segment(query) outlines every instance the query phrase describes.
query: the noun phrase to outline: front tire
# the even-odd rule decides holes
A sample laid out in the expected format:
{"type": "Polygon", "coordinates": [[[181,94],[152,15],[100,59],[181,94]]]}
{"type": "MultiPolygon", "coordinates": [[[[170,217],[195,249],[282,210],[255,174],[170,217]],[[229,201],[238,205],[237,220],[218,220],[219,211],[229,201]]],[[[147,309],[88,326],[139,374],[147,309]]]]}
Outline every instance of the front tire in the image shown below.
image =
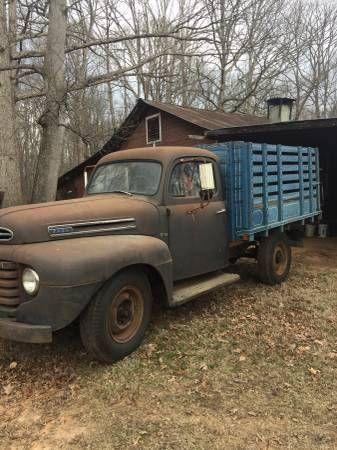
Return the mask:
{"type": "Polygon", "coordinates": [[[274,233],[260,243],[258,251],[258,269],[260,278],[263,283],[271,285],[278,284],[286,280],[289,274],[291,263],[291,248],[287,238],[284,233],[274,233]]]}
{"type": "Polygon", "coordinates": [[[145,275],[137,271],[128,270],[117,275],[98,292],[81,317],[80,324],[81,338],[84,346],[92,358],[104,362],[111,363],[123,358],[132,352],[141,344],[150,320],[152,303],[152,296],[149,282],[145,275]]]}

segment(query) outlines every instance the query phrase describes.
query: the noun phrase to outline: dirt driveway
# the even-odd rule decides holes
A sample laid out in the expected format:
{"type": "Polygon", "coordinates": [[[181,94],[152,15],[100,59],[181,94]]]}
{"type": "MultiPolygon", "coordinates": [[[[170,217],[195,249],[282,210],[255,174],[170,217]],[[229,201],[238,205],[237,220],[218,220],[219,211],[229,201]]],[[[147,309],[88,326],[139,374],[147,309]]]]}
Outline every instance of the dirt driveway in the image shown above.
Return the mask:
{"type": "Polygon", "coordinates": [[[83,351],[75,327],[58,335],[53,346],[3,345],[0,351],[0,448],[83,448],[102,449],[106,448],[197,449],[337,448],[337,240],[312,239],[295,251],[293,270],[288,282],[272,289],[255,282],[255,265],[246,260],[232,267],[243,276],[243,282],[174,310],[157,310],[144,345],[130,357],[117,364],[109,366],[91,362],[83,351]]]}

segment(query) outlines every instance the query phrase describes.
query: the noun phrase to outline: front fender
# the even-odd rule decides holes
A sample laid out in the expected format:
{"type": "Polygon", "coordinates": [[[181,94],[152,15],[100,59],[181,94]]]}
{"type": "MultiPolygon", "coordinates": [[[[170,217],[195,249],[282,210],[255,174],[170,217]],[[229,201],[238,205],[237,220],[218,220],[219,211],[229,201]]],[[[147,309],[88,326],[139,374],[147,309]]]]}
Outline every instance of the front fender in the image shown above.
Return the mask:
{"type": "Polygon", "coordinates": [[[40,278],[40,289],[36,297],[21,304],[17,309],[16,318],[25,323],[52,325],[53,331],[62,328],[69,324],[81,313],[97,290],[117,272],[131,265],[143,264],[153,267],[161,277],[169,299],[172,294],[172,261],[170,252],[166,243],[155,237],[138,235],[116,235],[114,236],[104,236],[88,237],[13,246],[6,246],[6,249],[0,247],[0,259],[13,261],[30,266],[36,270],[40,278]]]}

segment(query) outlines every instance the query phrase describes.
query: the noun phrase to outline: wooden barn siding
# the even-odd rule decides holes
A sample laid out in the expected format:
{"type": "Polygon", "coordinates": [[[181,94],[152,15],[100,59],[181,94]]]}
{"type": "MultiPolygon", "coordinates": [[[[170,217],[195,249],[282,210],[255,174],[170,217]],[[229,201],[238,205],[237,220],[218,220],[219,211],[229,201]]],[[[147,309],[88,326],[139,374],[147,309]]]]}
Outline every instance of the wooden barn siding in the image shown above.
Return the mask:
{"type": "MultiPolygon", "coordinates": [[[[160,112],[161,116],[162,136],[162,141],[156,145],[161,146],[193,146],[202,143],[210,143],[215,141],[209,139],[197,140],[190,139],[187,135],[203,135],[204,131],[203,129],[168,114],[164,112],[160,112]]],[[[146,129],[145,118],[159,112],[157,109],[149,109],[147,113],[132,134],[122,145],[120,149],[122,150],[127,149],[148,146],[152,146],[146,144],[146,129]]]]}

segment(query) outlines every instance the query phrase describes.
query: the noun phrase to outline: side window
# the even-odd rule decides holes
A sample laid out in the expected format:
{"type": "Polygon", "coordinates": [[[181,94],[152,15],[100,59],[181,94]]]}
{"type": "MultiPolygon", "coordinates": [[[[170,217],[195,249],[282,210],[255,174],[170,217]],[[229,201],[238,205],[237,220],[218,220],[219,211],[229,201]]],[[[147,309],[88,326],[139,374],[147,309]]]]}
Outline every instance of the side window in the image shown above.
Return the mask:
{"type": "Polygon", "coordinates": [[[160,113],[152,116],[146,117],[145,121],[146,125],[146,143],[149,144],[154,144],[161,141],[162,140],[161,119],[160,113]]]}
{"type": "Polygon", "coordinates": [[[199,161],[188,161],[179,163],[175,166],[171,174],[169,185],[169,195],[176,197],[200,197],[200,188],[199,165],[202,163],[199,161]]]}

